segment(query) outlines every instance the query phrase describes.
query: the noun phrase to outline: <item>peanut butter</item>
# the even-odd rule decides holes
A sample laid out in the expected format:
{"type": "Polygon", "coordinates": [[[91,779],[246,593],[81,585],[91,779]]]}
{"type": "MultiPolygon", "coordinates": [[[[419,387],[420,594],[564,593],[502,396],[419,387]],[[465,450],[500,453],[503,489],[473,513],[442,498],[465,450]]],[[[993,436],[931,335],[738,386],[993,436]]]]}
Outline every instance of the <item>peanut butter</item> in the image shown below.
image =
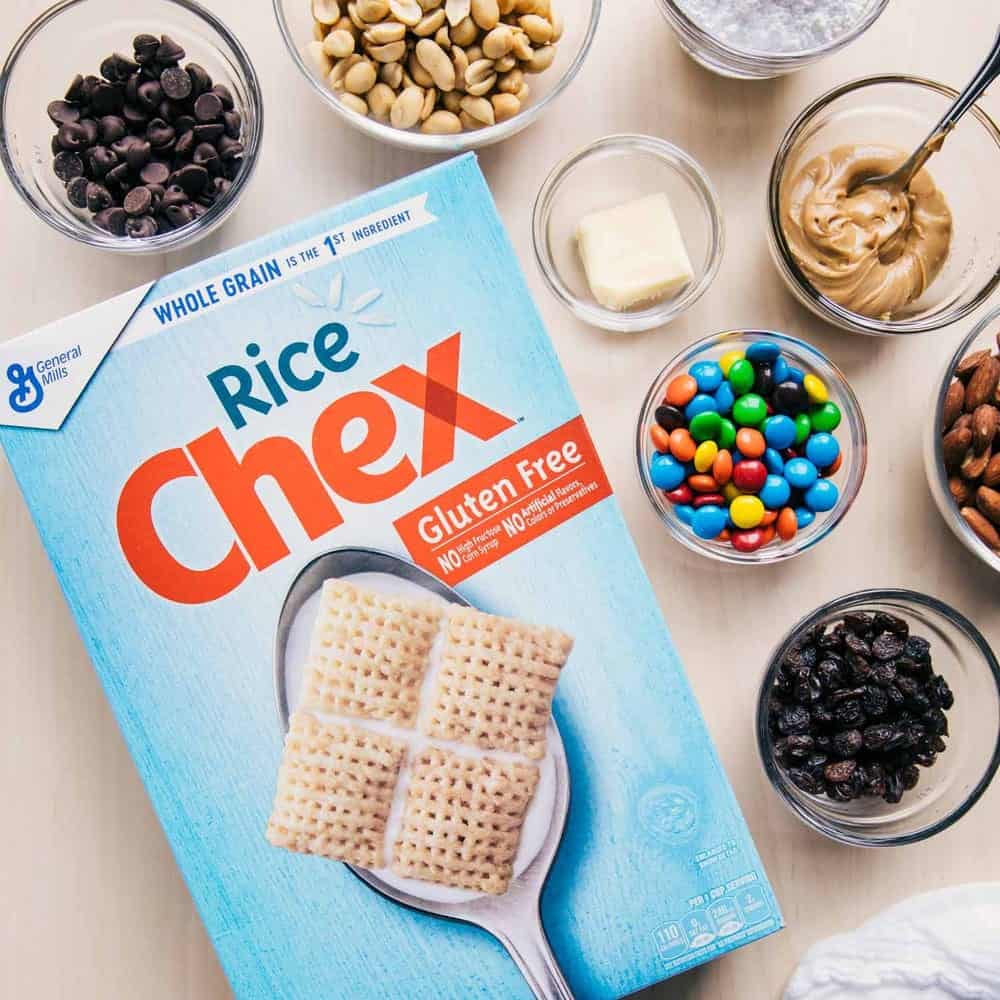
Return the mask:
{"type": "Polygon", "coordinates": [[[926,170],[919,171],[905,190],[864,185],[865,178],[890,173],[905,161],[905,152],[881,145],[842,145],[809,161],[792,180],[782,185],[780,212],[782,228],[790,250],[805,277],[817,291],[846,309],[871,318],[890,319],[923,294],[939,273],[948,255],[952,232],[952,218],[946,200],[926,170]]]}

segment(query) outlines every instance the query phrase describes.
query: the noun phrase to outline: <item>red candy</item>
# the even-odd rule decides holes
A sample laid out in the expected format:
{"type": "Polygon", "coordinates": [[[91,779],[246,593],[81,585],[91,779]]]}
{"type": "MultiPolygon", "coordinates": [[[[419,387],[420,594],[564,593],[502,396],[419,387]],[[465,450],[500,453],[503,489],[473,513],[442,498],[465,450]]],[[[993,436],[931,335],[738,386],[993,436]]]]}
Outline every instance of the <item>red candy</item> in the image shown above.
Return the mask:
{"type": "Polygon", "coordinates": [[[721,494],[715,493],[709,493],[705,494],[701,494],[693,499],[693,506],[697,508],[708,505],[715,505],[721,507],[726,507],[726,500],[721,494]]]}
{"type": "Polygon", "coordinates": [[[737,463],[733,469],[732,480],[737,489],[745,493],[758,493],[765,484],[768,475],[766,466],[759,460],[745,460],[737,463]]]}
{"type": "Polygon", "coordinates": [[[665,493],[666,498],[673,504],[690,504],[692,500],[693,494],[692,490],[686,483],[682,483],[680,487],[665,493]]]}
{"type": "Polygon", "coordinates": [[[731,543],[734,548],[741,552],[748,553],[753,552],[765,545],[766,531],[759,528],[733,531],[731,535],[731,543]]]}

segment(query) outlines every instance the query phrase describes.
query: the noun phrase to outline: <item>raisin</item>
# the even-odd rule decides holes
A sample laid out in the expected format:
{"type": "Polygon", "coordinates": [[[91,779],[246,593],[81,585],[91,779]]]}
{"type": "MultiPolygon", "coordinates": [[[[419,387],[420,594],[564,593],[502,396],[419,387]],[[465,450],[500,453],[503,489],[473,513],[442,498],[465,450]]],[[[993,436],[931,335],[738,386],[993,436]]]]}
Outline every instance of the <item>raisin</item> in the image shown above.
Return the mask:
{"type": "Polygon", "coordinates": [[[858,767],[857,761],[853,759],[848,759],[829,764],[824,768],[824,777],[826,781],[835,784],[839,784],[849,781],[854,775],[858,767]]]}
{"type": "Polygon", "coordinates": [[[784,734],[795,734],[807,732],[811,721],[809,710],[799,706],[788,706],[783,709],[778,718],[778,729],[784,734]]]}
{"type": "Polygon", "coordinates": [[[898,731],[891,724],[876,724],[867,727],[863,733],[863,739],[864,747],[869,750],[879,750],[886,746],[898,731]]]}
{"type": "Polygon", "coordinates": [[[916,787],[919,781],[920,773],[918,767],[910,765],[900,770],[900,774],[904,790],[909,791],[916,787]]]}
{"type": "Polygon", "coordinates": [[[888,708],[889,701],[887,695],[881,688],[873,686],[867,686],[864,690],[861,701],[862,707],[868,717],[873,718],[879,718],[884,715],[888,708]]]}
{"type": "Polygon", "coordinates": [[[814,741],[813,737],[803,734],[795,734],[788,737],[786,741],[787,754],[792,757],[805,757],[814,749],[814,741]]]}
{"type": "Polygon", "coordinates": [[[849,728],[861,728],[867,720],[860,703],[857,699],[838,703],[833,713],[836,721],[839,725],[849,728]]]}
{"type": "Polygon", "coordinates": [[[862,612],[851,612],[844,615],[843,621],[846,628],[857,635],[861,635],[871,627],[873,619],[872,615],[862,612]]]}
{"type": "Polygon", "coordinates": [[[825,658],[817,665],[816,672],[824,688],[828,690],[832,690],[841,686],[843,682],[843,676],[841,664],[830,658],[825,658]]]}
{"type": "Polygon", "coordinates": [[[838,731],[833,737],[833,750],[839,757],[846,758],[855,756],[863,747],[863,736],[860,730],[854,729],[838,731]]]}
{"type": "Polygon", "coordinates": [[[789,778],[796,787],[809,794],[819,794],[823,789],[822,782],[814,775],[806,770],[798,768],[791,768],[787,773],[789,778]]]}
{"type": "Polygon", "coordinates": [[[911,636],[906,640],[905,651],[906,656],[918,664],[930,662],[930,643],[924,638],[917,636],[911,636]]]}
{"type": "Polygon", "coordinates": [[[879,611],[874,614],[872,622],[872,628],[877,632],[889,632],[906,637],[909,635],[909,627],[907,622],[903,619],[886,612],[879,611]]]}
{"type": "Polygon", "coordinates": [[[889,632],[883,632],[871,644],[872,653],[878,660],[885,661],[901,656],[905,649],[905,640],[899,635],[889,632]]]}
{"type": "Polygon", "coordinates": [[[845,647],[849,652],[865,659],[871,658],[872,652],[871,647],[868,642],[854,632],[849,632],[845,637],[845,647]]]}

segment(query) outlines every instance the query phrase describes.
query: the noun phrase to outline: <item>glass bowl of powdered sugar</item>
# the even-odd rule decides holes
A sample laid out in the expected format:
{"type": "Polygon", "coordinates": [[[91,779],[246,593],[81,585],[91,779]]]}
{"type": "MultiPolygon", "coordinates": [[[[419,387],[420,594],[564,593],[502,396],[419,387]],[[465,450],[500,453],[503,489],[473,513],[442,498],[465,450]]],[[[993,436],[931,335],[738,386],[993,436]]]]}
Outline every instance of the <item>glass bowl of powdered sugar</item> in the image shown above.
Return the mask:
{"type": "Polygon", "coordinates": [[[693,59],[712,71],[726,76],[749,79],[774,77],[800,69],[836,51],[856,39],[874,23],[888,5],[888,0],[740,0],[656,0],[663,14],[678,36],[681,45],[693,59]]]}

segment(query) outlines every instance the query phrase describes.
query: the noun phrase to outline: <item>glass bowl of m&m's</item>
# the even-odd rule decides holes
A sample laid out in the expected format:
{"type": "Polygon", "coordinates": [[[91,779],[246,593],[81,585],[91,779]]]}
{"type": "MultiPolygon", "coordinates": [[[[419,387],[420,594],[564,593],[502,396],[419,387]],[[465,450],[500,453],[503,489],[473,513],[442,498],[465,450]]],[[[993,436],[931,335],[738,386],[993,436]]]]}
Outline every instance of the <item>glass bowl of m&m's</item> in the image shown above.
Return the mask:
{"type": "Polygon", "coordinates": [[[861,407],[844,374],[816,348],[792,336],[772,331],[742,329],[709,336],[690,346],[666,365],[653,382],[640,411],[636,437],[636,454],[640,478],[649,501],[672,535],[689,549],[718,560],[735,563],[772,563],[795,556],[826,538],[846,515],[862,486],[867,462],[867,435],[861,407]]]}

